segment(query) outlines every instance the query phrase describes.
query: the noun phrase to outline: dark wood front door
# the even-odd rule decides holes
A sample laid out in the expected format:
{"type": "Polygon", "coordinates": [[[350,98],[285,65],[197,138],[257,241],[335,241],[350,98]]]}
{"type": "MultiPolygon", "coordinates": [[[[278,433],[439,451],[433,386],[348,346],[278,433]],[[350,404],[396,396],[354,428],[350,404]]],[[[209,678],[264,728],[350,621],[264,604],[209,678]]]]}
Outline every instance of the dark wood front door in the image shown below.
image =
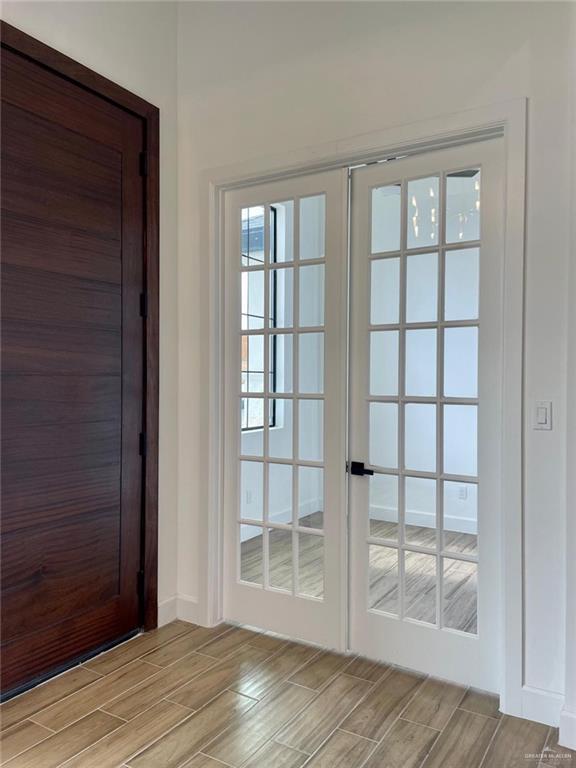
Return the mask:
{"type": "Polygon", "coordinates": [[[143,622],[139,585],[142,555],[144,471],[141,442],[145,418],[145,322],[140,308],[145,278],[145,186],[140,157],[145,147],[145,123],[142,118],[15,51],[2,48],[2,359],[2,527],[1,660],[3,693],[16,690],[136,630],[143,622]]]}

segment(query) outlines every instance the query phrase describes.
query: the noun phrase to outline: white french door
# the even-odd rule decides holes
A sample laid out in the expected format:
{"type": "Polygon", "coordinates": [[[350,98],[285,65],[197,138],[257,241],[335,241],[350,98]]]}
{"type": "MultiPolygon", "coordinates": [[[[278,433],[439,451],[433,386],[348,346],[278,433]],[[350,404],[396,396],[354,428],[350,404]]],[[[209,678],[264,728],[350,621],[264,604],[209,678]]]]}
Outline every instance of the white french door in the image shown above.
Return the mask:
{"type": "Polygon", "coordinates": [[[496,690],[498,675],[498,593],[499,541],[498,532],[501,356],[502,190],[499,142],[488,142],[357,169],[352,178],[352,260],[350,392],[350,457],[367,464],[369,474],[350,476],[350,645],[355,651],[455,681],[496,690]]]}
{"type": "Polygon", "coordinates": [[[226,424],[224,556],[224,617],[339,649],[345,648],[344,602],[345,598],[345,477],[344,466],[346,425],[345,402],[346,374],[346,235],[347,172],[334,171],[256,186],[227,193],[225,203],[226,424]]]}
{"type": "Polygon", "coordinates": [[[498,627],[502,243],[503,182],[500,141],[488,141],[354,169],[336,170],[234,190],[225,195],[225,415],[224,618],[416,669],[459,682],[496,691],[498,627]],[[348,192],[352,227],[348,233],[348,192]]]}

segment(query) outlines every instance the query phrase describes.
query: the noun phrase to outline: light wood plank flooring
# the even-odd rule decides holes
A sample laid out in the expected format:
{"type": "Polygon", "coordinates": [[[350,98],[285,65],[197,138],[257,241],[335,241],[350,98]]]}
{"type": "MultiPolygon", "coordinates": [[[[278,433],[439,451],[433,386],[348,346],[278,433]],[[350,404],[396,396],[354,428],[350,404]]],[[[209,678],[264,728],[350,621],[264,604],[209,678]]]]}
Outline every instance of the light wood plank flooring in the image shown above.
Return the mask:
{"type": "Polygon", "coordinates": [[[291,768],[514,768],[521,766],[576,768],[576,754],[559,746],[557,731],[540,724],[500,715],[495,696],[366,659],[333,653],[242,628],[225,625],[209,629],[178,621],[136,638],[0,706],[2,729],[0,743],[1,764],[9,768],[291,768]],[[524,757],[541,754],[540,761],[524,757]]]}

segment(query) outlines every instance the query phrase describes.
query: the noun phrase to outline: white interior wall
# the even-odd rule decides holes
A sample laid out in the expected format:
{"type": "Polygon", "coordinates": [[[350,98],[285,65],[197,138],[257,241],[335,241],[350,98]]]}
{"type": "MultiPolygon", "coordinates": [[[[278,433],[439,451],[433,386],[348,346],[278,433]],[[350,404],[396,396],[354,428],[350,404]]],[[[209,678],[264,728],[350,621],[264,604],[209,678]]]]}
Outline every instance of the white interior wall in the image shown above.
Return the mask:
{"type": "Polygon", "coordinates": [[[160,379],[159,574],[159,600],[161,604],[176,595],[177,557],[177,408],[178,404],[177,315],[177,207],[176,8],[175,3],[89,2],[3,2],[0,10],[3,19],[160,107],[160,379]]]}
{"type": "MultiPolygon", "coordinates": [[[[576,558],[568,555],[566,565],[566,625],[566,643],[565,698],[560,723],[560,735],[562,744],[576,751],[576,654],[574,650],[576,646],[576,558]]],[[[571,161],[572,179],[571,211],[572,231],[570,250],[570,275],[567,284],[567,291],[569,318],[567,345],[568,361],[567,393],[576,392],[576,303],[573,299],[576,295],[576,150],[573,149],[571,161]]],[[[567,503],[566,538],[569,548],[573,547],[576,537],[576,473],[572,470],[576,465],[576,400],[573,396],[568,398],[567,441],[567,503]]],[[[576,137],[576,94],[572,96],[572,137],[576,137]]],[[[576,83],[576,44],[572,49],[572,79],[576,83]]],[[[576,10],[572,15],[572,36],[576,40],[576,10]]]]}
{"type": "Polygon", "coordinates": [[[570,3],[305,3],[183,3],[176,9],[172,3],[5,2],[2,18],[157,104],[161,110],[161,309],[160,600],[181,596],[184,616],[204,616],[207,588],[204,554],[208,498],[209,372],[209,316],[206,256],[199,248],[200,220],[207,215],[207,191],[199,180],[206,169],[323,143],[464,109],[524,96],[529,97],[525,393],[528,405],[534,399],[554,400],[554,431],[532,432],[527,411],[525,442],[525,557],[526,639],[525,682],[537,690],[561,693],[564,688],[566,480],[566,285],[570,219],[568,154],[570,149],[569,96],[570,3]]]}
{"type": "Polygon", "coordinates": [[[209,298],[202,278],[206,255],[198,250],[199,221],[207,216],[207,190],[202,187],[201,174],[209,169],[301,149],[320,145],[393,126],[520,97],[529,97],[526,283],[525,395],[528,406],[535,399],[553,399],[556,423],[552,432],[532,432],[529,406],[525,418],[525,502],[524,519],[526,626],[525,684],[542,693],[562,693],[564,685],[565,566],[566,316],[565,292],[569,230],[569,103],[570,5],[566,3],[223,3],[184,3],[179,6],[179,104],[180,214],[179,288],[180,400],[179,589],[204,602],[207,579],[197,568],[205,542],[208,501],[207,456],[201,452],[208,435],[208,338],[209,298]]]}

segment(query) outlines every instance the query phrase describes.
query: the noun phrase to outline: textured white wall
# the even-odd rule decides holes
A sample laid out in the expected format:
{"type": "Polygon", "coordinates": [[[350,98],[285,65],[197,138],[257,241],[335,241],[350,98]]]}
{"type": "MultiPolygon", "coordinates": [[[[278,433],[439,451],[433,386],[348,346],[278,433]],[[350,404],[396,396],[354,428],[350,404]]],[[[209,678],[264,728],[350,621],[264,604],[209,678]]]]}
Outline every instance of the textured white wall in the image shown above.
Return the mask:
{"type": "Polygon", "coordinates": [[[177,153],[176,64],[176,5],[169,2],[3,2],[1,15],[4,20],[77,60],[156,105],[160,108],[161,198],[160,209],[160,330],[160,396],[159,561],[159,598],[162,602],[176,594],[177,489],[177,406],[178,402],[177,319],[176,297],[177,293],[177,153]]]}

